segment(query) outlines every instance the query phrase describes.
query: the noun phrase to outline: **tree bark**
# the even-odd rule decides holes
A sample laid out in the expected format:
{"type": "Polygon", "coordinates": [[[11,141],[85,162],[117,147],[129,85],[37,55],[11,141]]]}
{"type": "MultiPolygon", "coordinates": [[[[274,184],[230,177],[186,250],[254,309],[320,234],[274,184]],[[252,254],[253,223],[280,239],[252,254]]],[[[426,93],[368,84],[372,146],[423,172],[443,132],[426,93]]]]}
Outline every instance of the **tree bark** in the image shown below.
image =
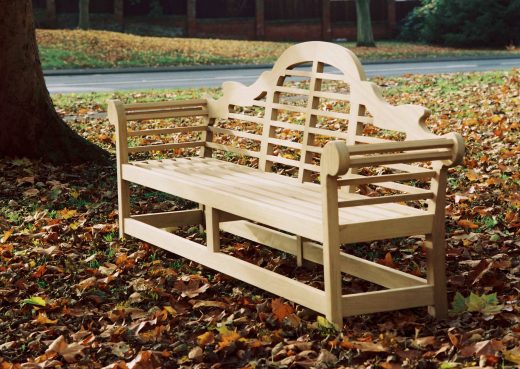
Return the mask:
{"type": "Polygon", "coordinates": [[[196,0],[187,0],[187,6],[186,27],[186,35],[189,37],[194,37],[196,33],[196,0]]]}
{"type": "Polygon", "coordinates": [[[356,18],[357,28],[357,46],[376,47],[374,40],[372,29],[370,11],[370,0],[356,0],[356,12],[357,20],[356,18]]]}
{"type": "Polygon", "coordinates": [[[90,0],[79,0],[79,17],[78,28],[83,29],[85,30],[90,28],[90,17],[89,6],[90,0]]]}
{"type": "Polygon", "coordinates": [[[322,39],[328,42],[331,38],[332,34],[331,15],[331,11],[330,0],[322,0],[322,12],[321,16],[322,32],[322,39]]]}
{"type": "Polygon", "coordinates": [[[57,114],[45,84],[36,42],[32,4],[31,0],[0,0],[0,7],[4,13],[0,22],[0,89],[0,156],[20,156],[43,159],[57,164],[66,162],[105,161],[109,155],[99,147],[89,142],[72,131],[57,114]]]}
{"type": "Polygon", "coordinates": [[[265,34],[265,0],[255,0],[255,18],[256,34],[256,38],[259,39],[263,39],[265,34]]]}
{"type": "Polygon", "coordinates": [[[124,1],[122,0],[114,0],[114,16],[115,20],[118,25],[120,31],[124,31],[124,1]]]}
{"type": "Polygon", "coordinates": [[[57,26],[57,21],[56,4],[56,0],[46,0],[46,26],[50,28],[56,28],[57,26]]]}

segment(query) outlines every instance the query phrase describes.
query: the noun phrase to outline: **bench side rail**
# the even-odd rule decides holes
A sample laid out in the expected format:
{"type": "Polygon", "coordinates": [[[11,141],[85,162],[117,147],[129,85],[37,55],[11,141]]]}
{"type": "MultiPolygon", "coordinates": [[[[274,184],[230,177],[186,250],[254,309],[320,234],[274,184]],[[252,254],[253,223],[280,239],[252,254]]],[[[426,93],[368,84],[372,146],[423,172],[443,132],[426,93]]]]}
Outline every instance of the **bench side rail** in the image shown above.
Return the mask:
{"type": "Polygon", "coordinates": [[[176,151],[181,149],[203,147],[205,141],[204,136],[207,130],[207,122],[208,112],[206,99],[193,99],[189,100],[156,102],[146,103],[123,104],[120,100],[108,100],[108,114],[110,122],[116,126],[116,149],[120,157],[122,163],[128,162],[128,154],[172,150],[176,151]],[[184,126],[162,128],[130,130],[128,127],[129,122],[143,122],[153,120],[160,120],[180,118],[192,118],[194,117],[201,117],[205,118],[203,124],[184,126]],[[188,134],[194,132],[202,132],[202,139],[194,141],[167,143],[157,143],[134,146],[129,146],[128,138],[160,137],[173,134],[188,134]]]}

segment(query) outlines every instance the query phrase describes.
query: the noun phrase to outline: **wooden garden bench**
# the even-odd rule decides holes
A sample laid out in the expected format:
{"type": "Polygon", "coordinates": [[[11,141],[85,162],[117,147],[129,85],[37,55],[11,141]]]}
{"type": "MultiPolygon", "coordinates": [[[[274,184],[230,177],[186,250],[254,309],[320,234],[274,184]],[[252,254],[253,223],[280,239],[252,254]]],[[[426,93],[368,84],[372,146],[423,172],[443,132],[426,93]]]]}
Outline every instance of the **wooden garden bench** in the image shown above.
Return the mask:
{"type": "Polygon", "coordinates": [[[425,120],[429,113],[424,107],[413,105],[392,106],[382,99],[379,87],[367,81],[360,62],[352,52],[338,45],[322,42],[306,42],[291,47],[282,54],[271,71],[264,72],[251,87],[232,82],[224,82],[222,98],[131,104],[110,100],[108,109],[110,120],[116,127],[120,235],[130,235],[324,314],[332,322],[340,325],[346,316],[428,305],[431,314],[441,318],[446,316],[444,214],[447,167],[460,163],[464,152],[463,139],[455,132],[439,137],[426,130],[425,120]],[[318,289],[224,253],[220,249],[221,230],[294,255],[299,266],[305,260],[323,265],[324,289],[318,289]],[[348,254],[340,249],[339,245],[412,236],[424,234],[428,274],[422,278],[348,254]],[[198,209],[159,213],[130,215],[129,183],[140,185],[199,203],[198,209]],[[342,272],[385,287],[381,290],[352,294],[342,294],[342,272]],[[169,232],[171,226],[204,225],[207,236],[207,246],[169,232]],[[172,119],[171,125],[141,129],[140,124],[172,119]],[[153,139],[163,135],[172,138],[175,142],[157,144],[153,139]],[[142,154],[163,151],[160,159],[145,159],[142,154]],[[129,161],[129,154],[141,155],[141,159],[129,161]],[[199,123],[188,123],[193,118],[199,123]]]}

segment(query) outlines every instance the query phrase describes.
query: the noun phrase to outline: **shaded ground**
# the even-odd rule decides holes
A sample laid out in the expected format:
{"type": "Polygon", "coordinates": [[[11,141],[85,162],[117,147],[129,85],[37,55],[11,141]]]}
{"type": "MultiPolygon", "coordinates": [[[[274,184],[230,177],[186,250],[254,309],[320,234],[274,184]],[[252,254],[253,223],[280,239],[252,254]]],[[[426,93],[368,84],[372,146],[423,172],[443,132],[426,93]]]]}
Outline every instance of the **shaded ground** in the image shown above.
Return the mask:
{"type": "MultiPolygon", "coordinates": [[[[93,68],[110,67],[145,67],[191,65],[238,64],[258,64],[274,62],[291,43],[277,42],[233,40],[147,37],[104,31],[60,30],[47,30],[39,29],[36,33],[43,69],[93,68]]],[[[355,52],[361,60],[384,60],[468,56],[507,55],[520,55],[520,50],[492,49],[460,49],[398,42],[380,41],[377,48],[356,47],[354,43],[340,43],[355,52]]]]}
{"type": "MultiPolygon", "coordinates": [[[[440,322],[429,317],[423,308],[348,318],[339,332],[313,312],[134,239],[123,241],[117,239],[115,169],[91,165],[57,167],[24,159],[4,159],[0,160],[0,368],[189,368],[280,368],[341,367],[404,368],[513,367],[520,364],[520,175],[519,171],[520,77],[519,71],[494,73],[404,77],[375,81],[386,88],[386,98],[393,103],[420,103],[432,109],[429,127],[438,134],[455,131],[463,133],[468,147],[464,165],[450,170],[446,226],[449,300],[454,302],[451,319],[440,322]]],[[[115,93],[53,96],[60,113],[69,116],[70,125],[83,136],[114,152],[113,129],[97,114],[105,109],[104,101],[115,93]]],[[[346,247],[349,252],[397,268],[424,274],[422,239],[412,237],[396,242],[377,242],[346,247]]],[[[323,282],[318,269],[298,269],[290,257],[226,235],[223,243],[225,251],[277,271],[319,286],[323,282]]],[[[190,203],[135,187],[131,203],[142,212],[187,208],[190,203]]],[[[126,101],[172,99],[218,93],[214,90],[127,93],[116,96],[126,101]]],[[[353,290],[363,290],[370,287],[346,276],[344,282],[353,290]]],[[[180,231],[197,240],[203,240],[197,227],[180,231]]]]}

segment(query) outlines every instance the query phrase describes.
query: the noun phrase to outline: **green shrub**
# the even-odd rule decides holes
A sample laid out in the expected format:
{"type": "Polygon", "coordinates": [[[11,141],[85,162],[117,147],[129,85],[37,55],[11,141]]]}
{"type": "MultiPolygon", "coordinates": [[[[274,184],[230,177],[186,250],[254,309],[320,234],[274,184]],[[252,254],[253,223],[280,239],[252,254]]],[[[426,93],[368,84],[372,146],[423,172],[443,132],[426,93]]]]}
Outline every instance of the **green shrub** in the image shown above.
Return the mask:
{"type": "Polygon", "coordinates": [[[438,44],[449,46],[469,46],[473,47],[518,45],[520,41],[520,0],[422,0],[422,4],[413,10],[405,20],[402,28],[401,37],[407,40],[438,44]]]}

